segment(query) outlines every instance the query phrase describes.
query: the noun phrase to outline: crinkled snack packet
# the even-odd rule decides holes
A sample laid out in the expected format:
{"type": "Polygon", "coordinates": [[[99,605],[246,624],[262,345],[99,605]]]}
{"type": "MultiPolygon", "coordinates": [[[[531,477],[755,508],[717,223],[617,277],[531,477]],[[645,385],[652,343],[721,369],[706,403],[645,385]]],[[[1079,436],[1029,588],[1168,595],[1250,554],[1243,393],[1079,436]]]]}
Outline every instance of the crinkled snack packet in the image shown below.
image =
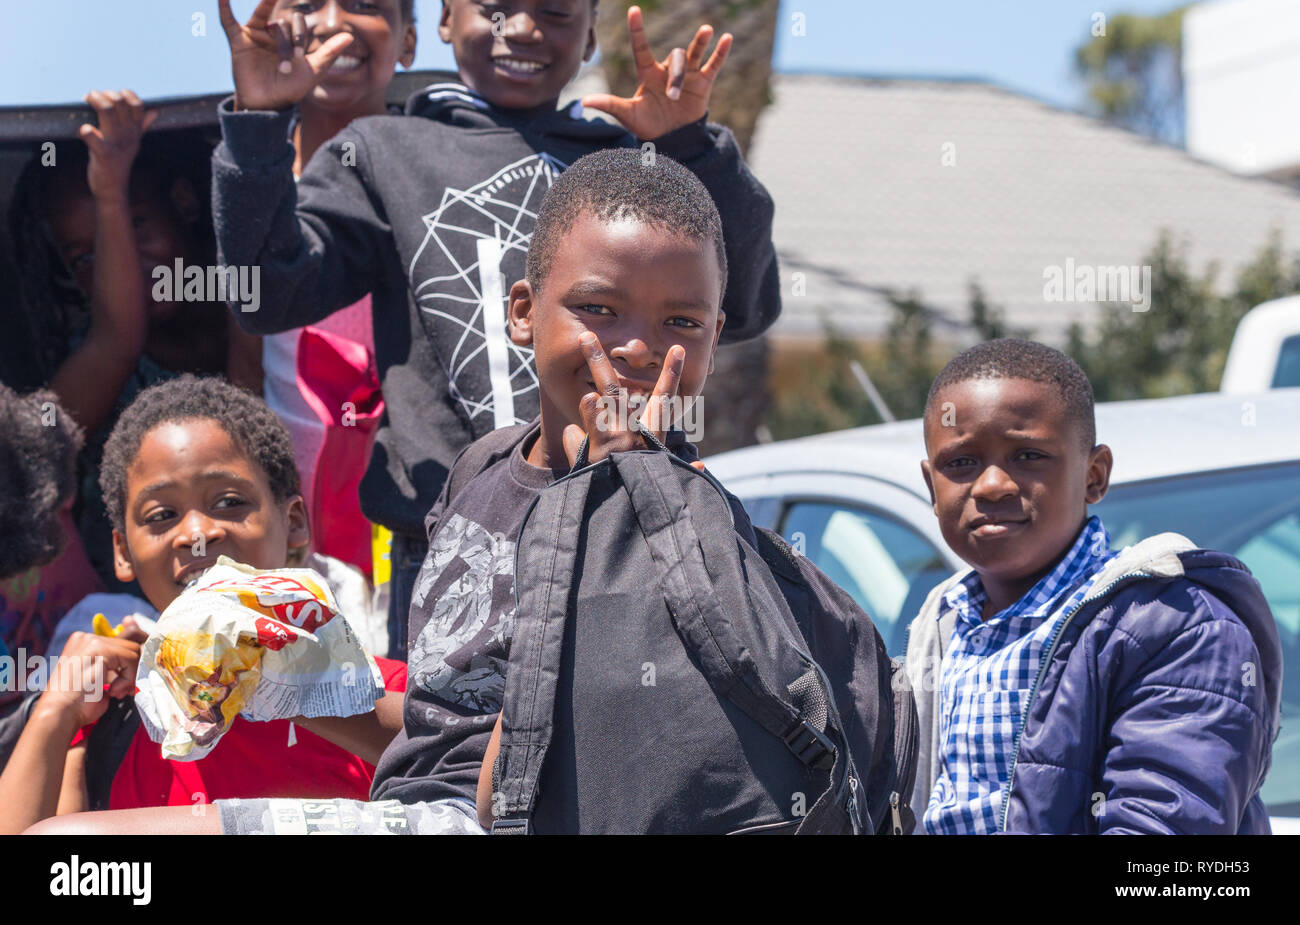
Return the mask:
{"type": "Polygon", "coordinates": [[[384,690],[381,672],[338,609],[333,593],[318,573],[309,569],[256,570],[223,556],[164,611],[143,647],[137,679],[136,703],[147,731],[167,759],[196,760],[210,753],[237,714],[254,721],[325,716],[344,717],[369,712],[384,690]]]}

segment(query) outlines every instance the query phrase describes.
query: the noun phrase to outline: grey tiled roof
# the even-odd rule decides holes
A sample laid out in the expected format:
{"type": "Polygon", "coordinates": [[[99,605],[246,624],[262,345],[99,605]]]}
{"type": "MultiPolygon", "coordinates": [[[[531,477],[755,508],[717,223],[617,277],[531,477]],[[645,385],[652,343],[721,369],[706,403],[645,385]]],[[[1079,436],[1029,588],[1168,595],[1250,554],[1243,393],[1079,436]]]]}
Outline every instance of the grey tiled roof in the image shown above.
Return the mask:
{"type": "MultiPolygon", "coordinates": [[[[1197,274],[1216,261],[1220,286],[1230,285],[1238,267],[1255,257],[1273,228],[1281,229],[1288,252],[1300,250],[1300,192],[1270,180],[1242,177],[1086,115],[1065,111],[992,85],[980,82],[779,74],[773,77],[773,101],[760,120],[748,160],[777,203],[774,235],[782,267],[784,307],[773,333],[796,336],[820,334],[824,315],[843,333],[870,338],[882,334],[891,313],[883,292],[914,290],[939,313],[937,334],[963,338],[968,314],[968,281],[976,279],[1010,322],[1049,342],[1061,342],[1071,320],[1088,324],[1099,312],[1096,303],[1048,303],[1043,299],[1044,268],[1055,265],[1132,266],[1151,250],[1163,228],[1184,244],[1197,274]],[[803,271],[806,295],[792,295],[792,275],[803,271]],[[943,166],[944,145],[952,143],[956,165],[943,166]]],[[[586,68],[565,95],[568,99],[604,89],[598,67],[586,68]]]]}
{"type": "Polygon", "coordinates": [[[1186,243],[1194,269],[1217,260],[1221,286],[1266,243],[1270,228],[1280,228],[1289,253],[1300,248],[1300,194],[1273,181],[1240,177],[1087,116],[1071,113],[984,83],[777,74],[773,103],[762,117],[748,160],[777,202],[775,236],[785,281],[784,311],[775,332],[794,335],[818,332],[823,311],[845,333],[879,335],[889,317],[881,291],[918,289],[925,302],[959,325],[968,317],[967,281],[977,277],[991,301],[1006,308],[1007,319],[1052,342],[1063,338],[1069,321],[1094,318],[1096,304],[1045,303],[1043,271],[1050,264],[1131,265],[1140,262],[1164,228],[1186,243]],[[790,273],[806,272],[806,296],[791,296],[790,273]],[[954,145],[956,166],[942,166],[945,143],[954,145]]]}

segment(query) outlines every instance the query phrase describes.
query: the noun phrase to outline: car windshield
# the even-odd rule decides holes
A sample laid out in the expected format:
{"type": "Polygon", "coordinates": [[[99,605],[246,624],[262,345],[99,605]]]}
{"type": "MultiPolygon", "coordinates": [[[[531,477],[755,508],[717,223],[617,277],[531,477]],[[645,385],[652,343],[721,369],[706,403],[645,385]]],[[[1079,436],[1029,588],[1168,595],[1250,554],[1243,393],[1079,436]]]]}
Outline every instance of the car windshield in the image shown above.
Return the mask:
{"type": "MultiPolygon", "coordinates": [[[[1220,550],[1241,559],[1259,581],[1278,625],[1284,666],[1300,665],[1300,463],[1219,472],[1116,486],[1094,510],[1103,520],[1117,549],[1159,532],[1177,532],[1201,547],[1220,550]]],[[[1274,746],[1272,766],[1261,794],[1272,816],[1300,816],[1300,670],[1291,670],[1282,683],[1282,730],[1274,746]]]]}

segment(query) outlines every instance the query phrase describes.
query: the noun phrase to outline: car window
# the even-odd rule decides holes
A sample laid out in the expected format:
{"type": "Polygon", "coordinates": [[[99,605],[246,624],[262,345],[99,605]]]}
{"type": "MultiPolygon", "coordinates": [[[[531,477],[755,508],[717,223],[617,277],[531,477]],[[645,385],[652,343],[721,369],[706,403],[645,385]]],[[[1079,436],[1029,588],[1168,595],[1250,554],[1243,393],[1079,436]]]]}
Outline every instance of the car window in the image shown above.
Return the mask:
{"type": "Polygon", "coordinates": [[[1272,767],[1261,794],[1272,816],[1300,816],[1300,666],[1300,603],[1300,464],[1244,469],[1117,486],[1095,510],[1109,530],[1116,548],[1157,533],[1170,531],[1182,534],[1201,547],[1222,550],[1242,560],[1258,580],[1277,622],[1285,672],[1282,685],[1282,731],[1274,745],[1272,767]]]}
{"type": "Polygon", "coordinates": [[[872,618],[891,656],[903,655],[907,626],[918,611],[930,589],[948,576],[950,571],[938,550],[919,532],[893,518],[855,506],[810,501],[790,503],[780,525],[780,534],[850,595],[872,618]]]}
{"type": "Polygon", "coordinates": [[[1294,335],[1285,339],[1279,352],[1279,356],[1271,387],[1280,388],[1300,386],[1300,335],[1294,335]]]}

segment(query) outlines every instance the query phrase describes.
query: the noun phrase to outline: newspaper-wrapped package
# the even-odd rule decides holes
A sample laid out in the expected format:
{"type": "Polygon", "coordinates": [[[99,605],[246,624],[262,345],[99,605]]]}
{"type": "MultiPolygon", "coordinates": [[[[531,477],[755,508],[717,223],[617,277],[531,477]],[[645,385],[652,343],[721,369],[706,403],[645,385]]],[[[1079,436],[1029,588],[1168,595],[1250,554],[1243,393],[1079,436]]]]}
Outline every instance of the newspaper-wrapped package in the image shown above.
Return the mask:
{"type": "Polygon", "coordinates": [[[151,740],[162,743],[163,757],[192,761],[209,754],[237,714],[254,721],[323,716],[344,717],[369,712],[384,690],[382,674],[338,609],[332,592],[318,573],[308,569],[255,570],[223,556],[164,611],[143,647],[137,679],[136,703],[151,740]]]}

